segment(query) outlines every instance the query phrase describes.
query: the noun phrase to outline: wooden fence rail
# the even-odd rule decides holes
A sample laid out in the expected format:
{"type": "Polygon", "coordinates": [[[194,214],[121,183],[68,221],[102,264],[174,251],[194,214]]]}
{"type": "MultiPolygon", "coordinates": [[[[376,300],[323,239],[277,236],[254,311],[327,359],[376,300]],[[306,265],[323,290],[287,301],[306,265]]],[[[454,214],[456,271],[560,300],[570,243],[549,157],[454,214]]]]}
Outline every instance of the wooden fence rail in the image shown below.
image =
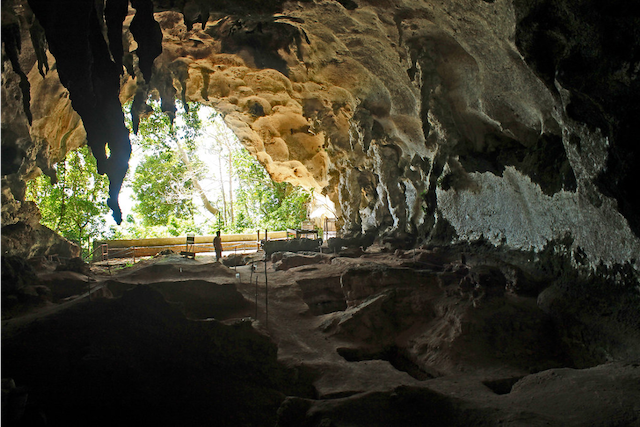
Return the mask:
{"type": "MultiPolygon", "coordinates": [[[[108,244],[108,258],[139,257],[153,256],[162,251],[168,249],[178,253],[185,250],[186,242],[186,236],[181,237],[159,238],[142,239],[110,240],[94,241],[94,261],[101,260],[97,258],[100,254],[96,255],[100,246],[104,244],[108,244]]],[[[233,234],[221,235],[222,244],[224,252],[255,250],[259,250],[259,244],[258,233],[251,234],[233,234]]],[[[194,253],[209,252],[214,252],[213,243],[214,235],[210,236],[195,236],[193,248],[194,253]]],[[[283,240],[287,238],[287,231],[276,231],[274,232],[268,232],[268,240],[283,240]]],[[[260,232],[260,239],[264,239],[264,232],[260,232]]]]}

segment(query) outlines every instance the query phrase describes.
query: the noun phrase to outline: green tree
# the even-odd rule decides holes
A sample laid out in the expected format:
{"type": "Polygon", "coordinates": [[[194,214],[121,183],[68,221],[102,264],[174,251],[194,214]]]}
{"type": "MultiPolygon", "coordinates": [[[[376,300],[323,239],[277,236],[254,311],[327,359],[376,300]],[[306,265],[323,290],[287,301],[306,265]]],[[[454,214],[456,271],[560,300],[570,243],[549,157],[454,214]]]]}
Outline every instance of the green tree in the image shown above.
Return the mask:
{"type": "Polygon", "coordinates": [[[218,217],[218,221],[222,220],[223,226],[219,229],[231,230],[235,229],[234,198],[234,178],[232,158],[234,151],[240,149],[240,144],[237,139],[225,124],[221,116],[218,113],[214,112],[209,115],[207,122],[203,126],[203,145],[209,152],[214,154],[217,159],[212,166],[217,166],[217,171],[219,198],[217,205],[221,211],[218,217]]]}
{"type": "Polygon", "coordinates": [[[198,104],[189,104],[186,110],[179,102],[174,124],[160,109],[160,103],[150,100],[149,105],[153,108],[147,116],[141,118],[138,135],[132,139],[134,149],[142,159],[127,180],[134,194],[134,216],[128,217],[120,228],[112,228],[113,237],[152,237],[165,235],[181,235],[187,232],[212,233],[219,229],[228,232],[241,232],[258,228],[280,229],[296,227],[306,218],[308,204],[311,198],[309,192],[286,183],[274,183],[265,170],[241,145],[216,113],[211,114],[207,120],[201,121],[198,104]],[[216,176],[213,193],[217,199],[212,206],[198,182],[208,176],[210,181],[213,172],[216,176]],[[204,216],[194,201],[199,195],[206,209],[210,214],[207,224],[196,226],[196,220],[201,221],[204,216]],[[209,171],[198,158],[197,152],[208,152],[209,171]]]}
{"type": "Polygon", "coordinates": [[[179,103],[175,122],[171,122],[169,116],[162,112],[158,102],[150,100],[149,104],[152,108],[150,114],[139,122],[138,138],[134,139],[144,153],[142,161],[136,168],[131,181],[131,185],[136,203],[133,209],[141,218],[143,227],[165,226],[168,233],[177,235],[192,231],[198,232],[194,220],[197,209],[193,201],[194,197],[200,197],[205,208],[213,214],[217,214],[217,210],[209,201],[199,182],[207,170],[194,154],[197,148],[196,141],[201,133],[202,125],[199,115],[199,104],[190,104],[187,108],[179,103]]]}
{"type": "Polygon", "coordinates": [[[142,224],[147,227],[162,225],[168,225],[170,217],[180,217],[193,219],[195,208],[192,201],[193,187],[193,181],[188,176],[186,166],[173,151],[166,151],[144,156],[142,161],[136,168],[131,185],[137,202],[133,209],[142,219],[142,224]]]}
{"type": "Polygon", "coordinates": [[[288,228],[297,228],[307,217],[307,207],[312,197],[312,193],[300,187],[296,187],[288,183],[277,183],[272,180],[262,165],[244,149],[238,149],[233,152],[233,163],[235,172],[238,177],[239,184],[235,193],[237,218],[236,225],[240,228],[248,229],[265,227],[274,230],[282,230],[288,228]]]}
{"type": "Polygon", "coordinates": [[[91,241],[103,235],[106,221],[104,217],[109,211],[106,202],[108,195],[108,178],[97,173],[95,158],[91,155],[87,146],[83,146],[77,150],[67,153],[66,158],[55,166],[58,183],[52,185],[49,178],[42,175],[27,183],[26,199],[34,201],[38,206],[42,215],[41,223],[65,237],[79,244],[85,254],[91,251],[91,241]]]}

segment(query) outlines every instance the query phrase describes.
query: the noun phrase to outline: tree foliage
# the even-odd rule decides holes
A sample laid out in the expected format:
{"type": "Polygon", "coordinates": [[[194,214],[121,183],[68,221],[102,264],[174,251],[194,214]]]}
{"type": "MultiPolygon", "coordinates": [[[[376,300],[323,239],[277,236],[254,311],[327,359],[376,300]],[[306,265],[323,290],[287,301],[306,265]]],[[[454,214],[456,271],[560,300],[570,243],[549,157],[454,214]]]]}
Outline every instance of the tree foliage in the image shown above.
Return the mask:
{"type": "Polygon", "coordinates": [[[153,155],[145,155],[142,161],[136,168],[132,182],[132,187],[137,203],[132,210],[141,216],[143,225],[148,227],[162,225],[168,225],[169,218],[174,216],[193,219],[195,207],[192,199],[193,189],[193,181],[188,176],[186,166],[173,151],[166,151],[153,155]]]}
{"type": "Polygon", "coordinates": [[[55,166],[58,183],[52,185],[49,178],[42,175],[27,183],[26,199],[34,201],[38,206],[42,216],[41,223],[65,237],[79,244],[85,253],[91,250],[91,241],[101,235],[105,226],[105,216],[109,210],[105,202],[108,197],[108,177],[97,174],[96,161],[86,145],[75,151],[69,152],[64,160],[55,166]]]}
{"type": "Polygon", "coordinates": [[[141,161],[135,169],[131,182],[135,203],[133,210],[141,218],[143,227],[165,226],[170,228],[171,223],[175,226],[176,218],[187,219],[186,228],[192,228],[196,207],[193,200],[198,192],[198,181],[203,175],[202,166],[193,154],[196,148],[195,139],[200,135],[201,125],[197,104],[192,105],[187,109],[179,104],[177,120],[180,124],[172,123],[169,117],[161,111],[159,102],[150,102],[152,112],[140,122],[137,141],[144,154],[141,161]]]}
{"type": "Polygon", "coordinates": [[[236,223],[236,228],[267,228],[273,230],[282,230],[288,228],[297,228],[307,217],[307,206],[311,200],[312,194],[301,187],[296,187],[288,183],[277,183],[272,180],[262,165],[243,148],[239,148],[232,153],[234,170],[238,177],[239,185],[235,193],[237,218],[236,223]]]}
{"type": "Polygon", "coordinates": [[[27,199],[35,201],[40,208],[43,224],[67,238],[78,243],[86,254],[91,248],[91,240],[99,238],[135,238],[177,236],[192,232],[198,234],[213,233],[220,228],[228,232],[241,232],[267,228],[273,230],[297,227],[307,217],[307,206],[312,196],[308,191],[290,184],[273,182],[261,164],[244,149],[215,113],[202,122],[198,104],[190,104],[188,109],[179,104],[175,124],[160,109],[160,102],[150,101],[152,111],[141,119],[137,137],[132,138],[137,164],[128,174],[125,184],[133,191],[133,214],[128,214],[121,226],[114,226],[105,234],[106,218],[109,210],[105,202],[108,197],[108,178],[97,174],[95,159],[86,146],[67,154],[66,159],[55,166],[58,184],[52,185],[48,177],[41,176],[27,183],[27,199]],[[214,169],[218,175],[214,185],[218,199],[213,207],[202,209],[208,200],[198,182],[213,175],[214,169]],[[210,170],[198,157],[199,147],[214,155],[210,170]],[[197,222],[208,216],[208,222],[197,222]],[[199,197],[203,204],[196,203],[199,197]]]}
{"type": "Polygon", "coordinates": [[[188,109],[179,103],[174,124],[161,110],[159,102],[149,101],[152,111],[145,117],[141,117],[138,136],[133,138],[134,150],[141,159],[127,180],[134,197],[133,215],[127,216],[122,227],[113,230],[113,237],[159,237],[163,235],[182,235],[188,232],[212,234],[219,229],[229,232],[252,231],[259,228],[280,229],[296,227],[306,218],[311,193],[286,183],[274,183],[265,170],[241,145],[215,112],[207,117],[199,112],[199,104],[189,104],[188,109]],[[207,196],[200,185],[201,180],[211,185],[207,196]],[[203,150],[207,153],[207,165],[197,158],[203,150]],[[208,197],[213,197],[210,204],[207,208],[208,197]],[[203,203],[196,203],[199,197],[203,203]]]}

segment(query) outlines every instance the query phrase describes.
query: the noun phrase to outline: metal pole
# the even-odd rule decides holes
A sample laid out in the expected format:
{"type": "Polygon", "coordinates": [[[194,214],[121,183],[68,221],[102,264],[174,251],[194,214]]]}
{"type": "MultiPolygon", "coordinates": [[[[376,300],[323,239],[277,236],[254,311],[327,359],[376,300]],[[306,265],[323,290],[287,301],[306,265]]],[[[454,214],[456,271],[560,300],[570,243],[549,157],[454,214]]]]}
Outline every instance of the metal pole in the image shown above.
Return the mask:
{"type": "Polygon", "coordinates": [[[257,230],[257,249],[259,252],[260,246],[260,230],[257,230]]]}
{"type": "Polygon", "coordinates": [[[266,324],[267,329],[268,327],[268,291],[267,270],[267,262],[266,253],[264,262],[265,266],[265,304],[266,324]]]}
{"type": "Polygon", "coordinates": [[[325,218],[324,222],[323,237],[324,240],[327,240],[328,232],[328,218],[325,218]]]}
{"type": "Polygon", "coordinates": [[[256,273],[255,290],[255,301],[256,311],[255,318],[257,321],[258,317],[258,276],[256,273]]]}

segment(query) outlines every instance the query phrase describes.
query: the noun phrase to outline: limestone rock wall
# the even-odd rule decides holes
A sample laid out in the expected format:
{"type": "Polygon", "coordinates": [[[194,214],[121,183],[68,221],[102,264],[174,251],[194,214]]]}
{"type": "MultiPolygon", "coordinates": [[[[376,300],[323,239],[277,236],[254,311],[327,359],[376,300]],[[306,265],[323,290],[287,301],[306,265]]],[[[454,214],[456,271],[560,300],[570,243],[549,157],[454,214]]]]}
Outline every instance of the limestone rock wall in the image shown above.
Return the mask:
{"type": "MultiPolygon", "coordinates": [[[[55,177],[52,165],[66,154],[65,150],[77,148],[84,143],[85,138],[76,139],[75,146],[71,142],[52,156],[51,152],[68,138],[64,133],[64,122],[74,117],[78,121],[77,115],[72,109],[52,115],[47,106],[58,101],[48,97],[50,91],[30,91],[37,77],[41,79],[38,69],[49,69],[34,47],[41,39],[37,26],[33,26],[33,16],[28,8],[21,1],[7,1],[2,3],[2,81],[1,114],[2,140],[1,241],[2,255],[16,255],[26,258],[53,255],[64,257],[77,257],[81,251],[77,245],[68,241],[40,224],[40,213],[34,202],[24,202],[26,181],[42,173],[55,177]],[[48,128],[52,135],[41,135],[34,131],[41,125],[48,128]],[[30,93],[46,95],[41,98],[33,99],[30,93]]],[[[58,90],[63,89],[56,77],[51,85],[58,90]]],[[[55,72],[48,72],[49,77],[55,76],[55,72]]],[[[83,132],[81,124],[78,129],[83,132]]]]}
{"type": "Polygon", "coordinates": [[[480,239],[510,248],[539,251],[555,241],[569,235],[576,264],[594,265],[630,262],[640,250],[640,242],[632,230],[634,217],[621,215],[617,200],[602,194],[597,182],[608,161],[613,137],[608,130],[577,119],[569,113],[575,95],[556,80],[551,86],[519,49],[517,36],[523,6],[506,2],[398,2],[386,7],[364,1],[349,9],[337,2],[287,3],[281,15],[211,20],[203,30],[197,23],[190,32],[175,12],[156,15],[165,35],[165,49],[156,62],[157,79],[168,83],[155,85],[163,100],[173,94],[214,106],[251,152],[263,163],[274,179],[312,187],[330,196],[338,207],[344,235],[372,232],[393,241],[466,242],[480,239]]]}
{"type": "MultiPolygon", "coordinates": [[[[174,98],[210,104],[225,116],[225,121],[274,179],[303,185],[329,196],[337,205],[343,235],[374,234],[395,245],[484,241],[504,248],[539,251],[560,239],[571,242],[566,249],[576,265],[592,268],[599,264],[634,264],[640,249],[637,215],[629,183],[635,175],[628,163],[638,155],[630,141],[628,106],[638,99],[636,42],[621,46],[594,75],[577,66],[592,42],[594,55],[607,56],[609,15],[597,25],[597,13],[584,13],[593,3],[530,1],[402,1],[320,1],[276,3],[267,11],[250,2],[235,6],[224,4],[214,11],[204,2],[175,11],[158,1],[154,17],[162,33],[162,51],[151,65],[148,52],[153,43],[153,24],[141,33],[132,7],[124,19],[120,102],[133,99],[134,122],[144,114],[147,96],[159,97],[167,114],[174,114],[174,98]],[[589,89],[588,83],[605,76],[617,104],[607,101],[605,84],[589,89]],[[593,39],[580,41],[581,24],[593,39]]],[[[33,116],[30,139],[47,142],[50,162],[86,137],[61,85],[56,86],[55,70],[42,77],[34,70],[29,75],[33,116]],[[65,126],[50,126],[52,117],[65,126]]],[[[628,14],[623,19],[625,32],[636,17],[628,14]]],[[[24,135],[28,125],[15,125],[24,135]]]]}

